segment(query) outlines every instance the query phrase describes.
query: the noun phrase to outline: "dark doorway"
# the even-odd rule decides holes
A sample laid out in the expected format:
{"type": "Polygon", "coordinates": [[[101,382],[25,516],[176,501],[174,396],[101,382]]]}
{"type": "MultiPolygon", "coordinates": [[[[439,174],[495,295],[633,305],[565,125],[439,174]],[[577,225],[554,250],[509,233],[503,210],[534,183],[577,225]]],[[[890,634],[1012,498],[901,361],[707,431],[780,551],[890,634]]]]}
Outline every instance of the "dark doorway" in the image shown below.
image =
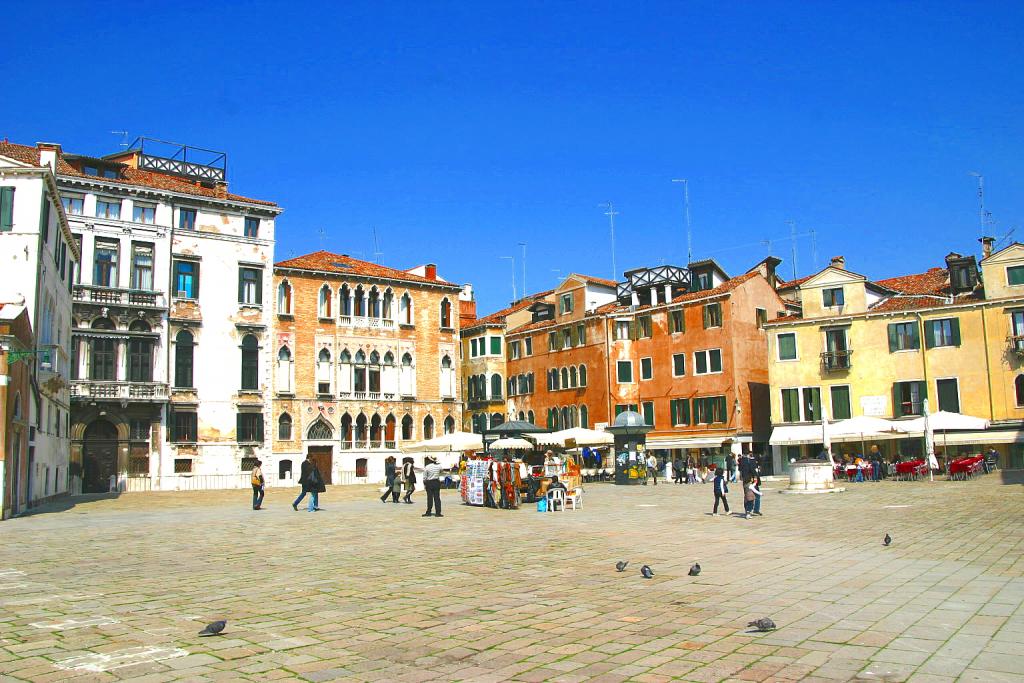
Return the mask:
{"type": "Polygon", "coordinates": [[[109,478],[117,473],[117,430],[110,422],[103,420],[96,420],[86,429],[85,434],[83,453],[83,493],[105,493],[109,491],[109,478]]]}
{"type": "Polygon", "coordinates": [[[308,446],[308,453],[319,470],[323,478],[325,485],[332,485],[332,460],[333,446],[308,446]]]}

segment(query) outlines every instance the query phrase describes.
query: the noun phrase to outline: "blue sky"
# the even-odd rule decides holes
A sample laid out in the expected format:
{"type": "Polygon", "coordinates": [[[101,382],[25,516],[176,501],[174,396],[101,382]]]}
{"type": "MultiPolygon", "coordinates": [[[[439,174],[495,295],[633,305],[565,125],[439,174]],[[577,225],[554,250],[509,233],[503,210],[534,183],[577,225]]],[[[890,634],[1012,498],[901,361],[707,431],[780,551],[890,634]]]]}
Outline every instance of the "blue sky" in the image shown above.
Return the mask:
{"type": "Polygon", "coordinates": [[[788,220],[816,236],[796,241],[800,275],[843,253],[850,269],[877,278],[939,266],[948,251],[978,252],[979,220],[973,171],[984,172],[993,233],[1024,239],[1024,53],[1018,43],[1024,27],[1023,3],[498,3],[94,3],[11,3],[5,10],[6,38],[0,134],[16,142],[59,141],[70,151],[99,154],[117,150],[116,129],[227,151],[232,191],[277,201],[287,209],[278,224],[277,259],[325,248],[373,260],[375,226],[385,264],[403,268],[431,260],[450,281],[473,282],[482,314],[511,299],[511,256],[527,241],[527,285],[532,292],[555,284],[559,271],[611,276],[608,224],[599,203],[616,203],[617,269],[686,260],[682,191],[671,178],[689,178],[695,259],[712,255],[730,272],[742,272],[772,250],[792,273],[788,220]]]}

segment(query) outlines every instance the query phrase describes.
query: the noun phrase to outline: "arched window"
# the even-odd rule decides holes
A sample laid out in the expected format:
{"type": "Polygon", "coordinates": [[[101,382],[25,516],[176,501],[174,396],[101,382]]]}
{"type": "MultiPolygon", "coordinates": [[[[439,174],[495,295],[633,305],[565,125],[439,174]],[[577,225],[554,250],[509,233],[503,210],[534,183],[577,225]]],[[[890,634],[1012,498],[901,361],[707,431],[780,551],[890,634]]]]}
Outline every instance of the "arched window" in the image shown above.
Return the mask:
{"type": "Polygon", "coordinates": [[[578,369],[579,381],[579,387],[587,387],[587,371],[586,366],[581,364],[578,369]]]}
{"type": "Polygon", "coordinates": [[[452,324],[451,303],[447,297],[441,300],[440,309],[440,328],[451,328],[452,324]]]}
{"type": "Polygon", "coordinates": [[[569,412],[567,407],[561,407],[561,418],[560,423],[563,429],[568,428],[572,426],[570,422],[569,416],[569,412]]]}
{"type": "Polygon", "coordinates": [[[352,316],[352,306],[351,291],[347,284],[343,284],[339,291],[339,305],[340,315],[345,316],[352,316]]]}
{"type": "Polygon", "coordinates": [[[578,410],[576,406],[571,406],[569,411],[570,421],[570,426],[575,427],[579,426],[579,415],[578,410]]]}
{"type": "Polygon", "coordinates": [[[431,415],[427,415],[423,421],[423,439],[428,440],[434,438],[434,421],[431,415]]]}
{"type": "Polygon", "coordinates": [[[279,350],[277,356],[277,391],[281,393],[292,393],[292,355],[288,346],[282,346],[279,350]]]}
{"type": "Polygon", "coordinates": [[[399,323],[407,325],[413,325],[413,302],[409,293],[405,292],[401,298],[399,304],[399,323]]]}
{"type": "Polygon", "coordinates": [[[588,409],[586,405],[581,405],[579,408],[580,427],[585,428],[589,428],[589,418],[588,409]]]}
{"type": "Polygon", "coordinates": [[[402,418],[401,425],[401,437],[404,442],[413,439],[413,418],[407,414],[402,418]]]}
{"type": "Polygon", "coordinates": [[[387,366],[395,366],[394,355],[389,351],[384,354],[383,364],[387,366]]]}
{"type": "Polygon", "coordinates": [[[378,414],[374,414],[370,422],[370,445],[374,448],[378,448],[381,446],[382,438],[382,422],[381,418],[378,414]]]}
{"type": "Polygon", "coordinates": [[[357,285],[357,286],[354,292],[354,315],[362,317],[366,316],[366,307],[364,291],[362,285],[357,285]]]}
{"type": "Polygon", "coordinates": [[[284,441],[290,441],[292,437],[292,417],[287,413],[282,413],[279,418],[278,423],[278,439],[284,441]]]}
{"type": "Polygon", "coordinates": [[[291,315],[292,311],[292,286],[286,279],[279,284],[277,300],[278,314],[283,315],[291,315]]]}
{"type": "Polygon", "coordinates": [[[1015,383],[1016,404],[1019,406],[1024,406],[1024,374],[1016,376],[1015,383]]]}
{"type": "Polygon", "coordinates": [[[396,432],[396,419],[393,414],[388,414],[388,415],[385,421],[385,434],[384,432],[385,448],[395,448],[396,432]]]}
{"type": "Polygon", "coordinates": [[[507,382],[507,396],[512,397],[517,395],[515,379],[514,377],[510,377],[507,382]]]}
{"type": "Polygon", "coordinates": [[[403,353],[401,360],[401,366],[399,376],[399,391],[402,396],[415,396],[415,383],[416,385],[412,356],[408,353],[403,353]]]}
{"type": "Polygon", "coordinates": [[[22,413],[22,409],[21,396],[20,391],[14,395],[13,412],[14,418],[20,420],[23,418],[22,413]]]}
{"type": "Polygon", "coordinates": [[[369,363],[372,365],[380,365],[380,358],[379,354],[376,350],[372,350],[370,354],[369,359],[369,363]]]}
{"type": "Polygon", "coordinates": [[[241,389],[244,391],[251,391],[258,390],[259,379],[258,376],[258,341],[254,335],[247,335],[242,339],[241,350],[241,389]]]}
{"type": "Polygon", "coordinates": [[[393,302],[394,296],[393,292],[390,288],[386,288],[383,296],[381,316],[382,317],[389,320],[393,319],[393,302]]]}
{"type": "Polygon", "coordinates": [[[278,479],[291,479],[293,470],[292,467],[292,461],[288,458],[283,460],[279,461],[278,470],[278,479]]]}
{"type": "Polygon", "coordinates": [[[562,368],[560,372],[561,382],[561,387],[564,389],[570,387],[569,380],[568,372],[567,368],[562,368]]]}
{"type": "Polygon", "coordinates": [[[370,290],[368,298],[368,311],[369,317],[376,318],[381,318],[380,301],[380,295],[376,286],[372,286],[370,290]]]}
{"type": "Polygon", "coordinates": [[[367,391],[367,375],[366,358],[365,353],[361,350],[357,350],[354,361],[353,374],[353,392],[362,393],[367,391]]]}
{"type": "Polygon", "coordinates": [[[340,422],[341,426],[342,446],[343,449],[347,449],[352,448],[353,442],[353,421],[351,416],[347,412],[342,415],[340,422]]]}
{"type": "Polygon", "coordinates": [[[193,388],[194,338],[191,332],[187,330],[180,330],[175,337],[175,387],[182,388],[193,388]]]}
{"type": "Polygon", "coordinates": [[[323,418],[317,418],[308,428],[306,438],[310,440],[330,440],[333,436],[333,429],[323,418]]]}
{"type": "Polygon", "coordinates": [[[367,417],[361,413],[356,417],[356,425],[355,442],[357,448],[365,448],[368,434],[367,423],[367,417]]]}
{"type": "Polygon", "coordinates": [[[351,355],[347,348],[342,350],[339,361],[341,363],[351,363],[352,359],[351,355]]]}
{"type": "Polygon", "coordinates": [[[444,434],[451,434],[456,431],[455,427],[456,427],[454,418],[450,415],[445,418],[443,427],[444,431],[444,434]]]}
{"type": "Polygon", "coordinates": [[[452,369],[452,361],[450,357],[446,354],[442,357],[441,364],[441,369],[452,369]]]}
{"type": "Polygon", "coordinates": [[[115,330],[115,326],[113,322],[108,318],[102,317],[95,319],[91,325],[92,329],[115,330]]]}
{"type": "Polygon", "coordinates": [[[500,425],[504,422],[504,415],[497,413],[493,413],[490,417],[490,426],[492,429],[500,425]]]}
{"type": "Polygon", "coordinates": [[[366,364],[366,357],[365,353],[361,350],[357,350],[355,357],[355,364],[366,364]]]}
{"type": "Polygon", "coordinates": [[[317,382],[317,393],[323,395],[327,395],[332,393],[331,388],[332,371],[331,356],[330,352],[326,348],[319,351],[316,370],[317,382]]]}
{"type": "Polygon", "coordinates": [[[330,287],[326,284],[325,284],[320,288],[318,300],[318,314],[320,318],[328,318],[332,317],[331,311],[332,295],[330,287]]]}
{"type": "Polygon", "coordinates": [[[570,387],[575,388],[578,386],[578,381],[577,368],[574,366],[570,366],[569,371],[569,379],[570,387]]]}
{"type": "Polygon", "coordinates": [[[491,376],[490,385],[491,393],[490,400],[500,400],[502,397],[502,376],[496,373],[491,376]]]}
{"type": "Polygon", "coordinates": [[[530,410],[527,414],[527,421],[531,423],[531,424],[535,424],[535,415],[534,411],[530,410]]]}
{"type": "Polygon", "coordinates": [[[526,419],[525,413],[523,411],[519,411],[517,420],[521,421],[525,421],[526,419]]]}
{"type": "Polygon", "coordinates": [[[552,369],[553,390],[558,390],[561,388],[560,381],[560,375],[558,369],[552,369]]]}

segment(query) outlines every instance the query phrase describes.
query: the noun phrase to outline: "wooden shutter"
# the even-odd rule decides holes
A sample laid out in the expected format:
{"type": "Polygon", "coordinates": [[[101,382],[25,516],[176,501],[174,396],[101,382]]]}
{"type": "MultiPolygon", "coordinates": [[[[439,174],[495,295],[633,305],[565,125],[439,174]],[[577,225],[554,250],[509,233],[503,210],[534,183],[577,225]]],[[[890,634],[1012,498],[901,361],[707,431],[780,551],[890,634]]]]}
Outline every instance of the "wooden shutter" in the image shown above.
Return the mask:
{"type": "Polygon", "coordinates": [[[925,331],[925,345],[926,349],[932,349],[935,345],[935,336],[937,325],[939,321],[932,320],[924,321],[925,331]]]}
{"type": "Polygon", "coordinates": [[[951,318],[951,331],[952,341],[954,346],[959,347],[961,343],[959,320],[958,318],[951,318]]]}
{"type": "Polygon", "coordinates": [[[890,353],[894,352],[898,350],[897,323],[890,323],[887,328],[888,334],[889,349],[890,353]]]}
{"type": "Polygon", "coordinates": [[[893,414],[896,419],[903,416],[900,387],[901,383],[893,383],[892,393],[893,401],[893,414]]]}
{"type": "Polygon", "coordinates": [[[919,330],[919,326],[916,322],[912,322],[910,327],[911,331],[910,340],[911,338],[911,344],[910,348],[916,349],[920,348],[919,330]]]}
{"type": "Polygon", "coordinates": [[[9,231],[13,229],[13,202],[15,187],[2,187],[0,190],[0,231],[9,231]]]}

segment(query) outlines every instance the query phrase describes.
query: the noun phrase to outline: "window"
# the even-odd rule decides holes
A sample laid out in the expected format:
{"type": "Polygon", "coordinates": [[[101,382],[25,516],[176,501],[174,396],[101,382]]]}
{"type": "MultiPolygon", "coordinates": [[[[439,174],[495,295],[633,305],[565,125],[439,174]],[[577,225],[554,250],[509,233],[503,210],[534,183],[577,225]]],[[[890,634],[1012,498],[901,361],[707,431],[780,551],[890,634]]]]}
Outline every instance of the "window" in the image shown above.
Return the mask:
{"type": "Polygon", "coordinates": [[[239,270],[239,277],[238,300],[240,304],[251,305],[260,305],[262,293],[262,270],[254,268],[242,267],[239,270]]]}
{"type": "Polygon", "coordinates": [[[321,349],[318,355],[316,371],[317,383],[317,393],[321,395],[327,395],[331,394],[331,377],[332,373],[331,354],[327,349],[321,349]]]}
{"type": "Polygon", "coordinates": [[[637,412],[637,404],[617,404],[615,407],[615,417],[624,412],[630,411],[637,412]]]}
{"type": "Polygon", "coordinates": [[[653,365],[651,357],[640,358],[641,372],[641,380],[651,380],[653,377],[653,365]]]}
{"type": "Polygon", "coordinates": [[[709,350],[695,352],[695,374],[700,375],[718,373],[722,372],[722,358],[720,349],[713,349],[709,350]]]}
{"type": "Polygon", "coordinates": [[[1024,374],[1016,376],[1014,383],[1016,402],[1017,407],[1024,407],[1024,374]]]}
{"type": "Polygon", "coordinates": [[[255,336],[250,334],[245,336],[242,341],[241,350],[241,391],[253,391],[258,390],[259,386],[258,358],[259,354],[258,347],[258,342],[255,336]]]}
{"type": "Polygon", "coordinates": [[[502,397],[502,378],[500,374],[494,373],[490,379],[490,388],[491,392],[490,396],[491,400],[500,400],[502,397]]]}
{"type": "Polygon", "coordinates": [[[90,380],[111,381],[115,379],[115,347],[113,339],[105,338],[94,338],[91,342],[90,380]]]}
{"type": "Polygon", "coordinates": [[[925,342],[926,348],[930,348],[960,345],[960,335],[959,322],[958,318],[948,318],[950,319],[929,320],[924,322],[925,328],[925,342]]]}
{"type": "Polygon", "coordinates": [[[310,440],[329,440],[333,438],[333,428],[321,417],[310,424],[307,430],[306,438],[310,440]]]}
{"type": "Polygon", "coordinates": [[[502,341],[501,337],[493,336],[489,338],[490,348],[490,355],[500,356],[502,353],[502,341]]]}
{"type": "Polygon", "coordinates": [[[727,421],[726,406],[726,400],[724,396],[693,398],[693,415],[694,423],[699,424],[723,423],[727,421]]]}
{"type": "Polygon", "coordinates": [[[532,337],[528,337],[524,339],[524,347],[526,356],[532,356],[533,352],[532,337]]]}
{"type": "Polygon", "coordinates": [[[84,208],[84,201],[83,197],[77,196],[62,196],[62,203],[66,214],[71,215],[82,215],[84,208]]]}
{"type": "Polygon", "coordinates": [[[187,330],[180,330],[175,337],[175,378],[174,387],[179,388],[193,388],[194,336],[187,330]]]}
{"type": "Polygon", "coordinates": [[[254,238],[258,237],[258,233],[260,222],[259,218],[251,217],[245,217],[244,222],[244,237],[254,238]]]}
{"type": "Polygon", "coordinates": [[[94,252],[94,269],[93,284],[98,286],[111,287],[117,287],[117,268],[119,248],[119,243],[115,241],[96,240],[94,252]]]}
{"type": "Polygon", "coordinates": [[[561,331],[562,343],[561,348],[566,349],[571,348],[572,344],[572,328],[566,328],[561,331]]]}
{"type": "Polygon", "coordinates": [[[685,375],[685,363],[686,353],[678,353],[672,355],[673,373],[673,377],[681,377],[685,375]]]}
{"type": "Polygon", "coordinates": [[[842,420],[851,418],[850,386],[832,386],[830,388],[831,402],[831,420],[842,420]]]}
{"type": "Polygon", "coordinates": [[[135,203],[133,206],[133,221],[138,223],[151,224],[155,223],[155,206],[151,205],[135,203]]]}
{"type": "Polygon", "coordinates": [[[828,288],[822,290],[823,296],[823,305],[826,307],[840,307],[845,304],[843,288],[839,287],[840,288],[828,288]]]}
{"type": "Polygon", "coordinates": [[[116,219],[120,219],[120,211],[121,205],[120,200],[107,198],[97,197],[96,204],[96,210],[95,214],[97,218],[116,219]]]}
{"type": "Polygon", "coordinates": [[[781,390],[783,422],[799,422],[804,421],[809,422],[821,419],[820,388],[813,387],[786,389],[781,390]]]}
{"type": "Polygon", "coordinates": [[[582,323],[577,326],[577,341],[579,345],[586,345],[586,325],[582,323]]]}
{"type": "Polygon", "coordinates": [[[893,394],[894,416],[898,418],[903,416],[923,414],[923,401],[927,396],[927,387],[925,382],[916,381],[896,382],[893,386],[893,394]]]}
{"type": "Polygon", "coordinates": [[[264,440],[263,427],[263,417],[262,413],[238,413],[236,416],[236,435],[238,443],[262,443],[264,440]]]}
{"type": "Polygon", "coordinates": [[[756,324],[759,329],[762,329],[767,322],[767,310],[763,308],[755,308],[755,316],[756,324]]]}
{"type": "Polygon", "coordinates": [[[797,354],[796,337],[795,333],[781,333],[777,335],[778,361],[788,361],[797,360],[797,354]]]}
{"type": "Polygon", "coordinates": [[[190,458],[178,458],[174,460],[174,474],[191,474],[193,470],[193,460],[190,458]]]}
{"type": "Polygon", "coordinates": [[[652,335],[652,320],[650,315],[645,315],[637,318],[637,338],[650,338],[652,335]]]}
{"type": "Polygon", "coordinates": [[[320,288],[318,300],[318,316],[322,319],[332,317],[331,307],[333,299],[332,293],[330,287],[325,284],[320,288]]]}
{"type": "Polygon", "coordinates": [[[629,340],[631,328],[629,321],[623,320],[615,320],[615,340],[629,340]]]}
{"type": "Polygon", "coordinates": [[[671,334],[681,333],[685,332],[685,322],[684,311],[681,309],[677,309],[669,312],[668,316],[669,320],[669,329],[671,334]]]}
{"type": "Polygon", "coordinates": [[[617,361],[617,381],[620,383],[630,383],[633,381],[632,374],[632,361],[621,361],[617,361]]]}
{"type": "Polygon", "coordinates": [[[132,289],[147,290],[153,290],[153,246],[145,244],[133,244],[132,251],[132,262],[131,285],[132,289]]]}
{"type": "Polygon", "coordinates": [[[138,339],[134,338],[129,340],[128,347],[128,380],[134,382],[152,382],[152,352],[153,342],[149,339],[138,339]]]}
{"type": "Polygon", "coordinates": [[[655,417],[654,402],[650,401],[642,403],[642,414],[646,425],[651,426],[655,426],[655,417]]]}
{"type": "Polygon", "coordinates": [[[186,442],[197,442],[197,414],[194,412],[181,412],[175,411],[171,413],[171,429],[170,440],[177,443],[186,442]]]}
{"type": "Polygon", "coordinates": [[[447,329],[452,327],[451,302],[445,297],[440,304],[440,327],[447,329]]]}
{"type": "Polygon", "coordinates": [[[401,425],[401,437],[403,441],[407,441],[413,439],[413,420],[411,416],[407,414],[402,418],[401,425]]]}
{"type": "Polygon", "coordinates": [[[556,332],[548,332],[548,350],[553,351],[557,350],[558,341],[556,332]]]}
{"type": "Polygon", "coordinates": [[[507,345],[509,355],[509,359],[514,360],[521,358],[521,341],[510,341],[507,345]]]}
{"type": "Polygon", "coordinates": [[[721,303],[713,303],[711,304],[706,304],[703,308],[703,313],[704,329],[708,328],[721,327],[722,323],[722,318],[721,303]]]}
{"type": "MultiPolygon", "coordinates": [[[[578,369],[579,385],[581,387],[587,387],[587,370],[586,366],[581,364],[578,369]]],[[[530,389],[532,393],[532,380],[533,376],[532,373],[529,376],[530,385],[530,389]]]]}
{"type": "Polygon", "coordinates": [[[249,456],[251,457],[244,457],[241,459],[240,468],[242,472],[250,472],[255,469],[258,458],[249,456]]]}
{"type": "Polygon", "coordinates": [[[5,231],[11,231],[13,228],[13,203],[15,187],[2,187],[0,190],[0,232],[5,231]]]}
{"type": "Polygon", "coordinates": [[[685,426],[690,424],[690,403],[688,399],[682,398],[680,399],[672,399],[670,402],[670,413],[673,426],[685,426]]]}
{"type": "MultiPolygon", "coordinates": [[[[407,291],[400,299],[399,304],[399,320],[401,325],[412,325],[413,323],[412,298],[407,291]]],[[[343,309],[343,314],[346,314],[343,309]]]]}
{"type": "Polygon", "coordinates": [[[194,231],[196,227],[197,210],[193,209],[180,208],[179,213],[178,230],[194,231]]]}
{"type": "Polygon", "coordinates": [[[292,311],[292,285],[287,281],[282,281],[278,287],[278,295],[277,302],[279,315],[291,315],[292,311]]]}
{"type": "MultiPolygon", "coordinates": [[[[586,405],[581,405],[579,408],[579,426],[585,429],[589,427],[589,414],[588,409],[586,405]]],[[[532,423],[532,410],[530,420],[532,423]]]]}
{"type": "Polygon", "coordinates": [[[960,408],[958,382],[957,378],[949,378],[945,379],[938,379],[936,383],[938,404],[938,410],[947,412],[960,413],[960,408]]]}
{"type": "Polygon", "coordinates": [[[703,291],[713,288],[713,279],[710,272],[702,272],[697,274],[692,280],[691,285],[691,291],[703,291]]]}
{"type": "Polygon", "coordinates": [[[428,414],[423,421],[423,439],[428,440],[434,438],[434,422],[433,418],[428,414]]]}
{"type": "Polygon", "coordinates": [[[890,352],[920,349],[920,344],[917,322],[906,322],[904,323],[892,323],[888,325],[888,334],[889,348],[890,352]]]}
{"type": "Polygon", "coordinates": [[[573,297],[572,293],[563,294],[560,298],[560,314],[565,314],[573,312],[573,297]]]}
{"type": "Polygon", "coordinates": [[[199,275],[200,263],[191,261],[176,260],[174,263],[174,289],[176,298],[197,299],[199,292],[199,275]]]}

